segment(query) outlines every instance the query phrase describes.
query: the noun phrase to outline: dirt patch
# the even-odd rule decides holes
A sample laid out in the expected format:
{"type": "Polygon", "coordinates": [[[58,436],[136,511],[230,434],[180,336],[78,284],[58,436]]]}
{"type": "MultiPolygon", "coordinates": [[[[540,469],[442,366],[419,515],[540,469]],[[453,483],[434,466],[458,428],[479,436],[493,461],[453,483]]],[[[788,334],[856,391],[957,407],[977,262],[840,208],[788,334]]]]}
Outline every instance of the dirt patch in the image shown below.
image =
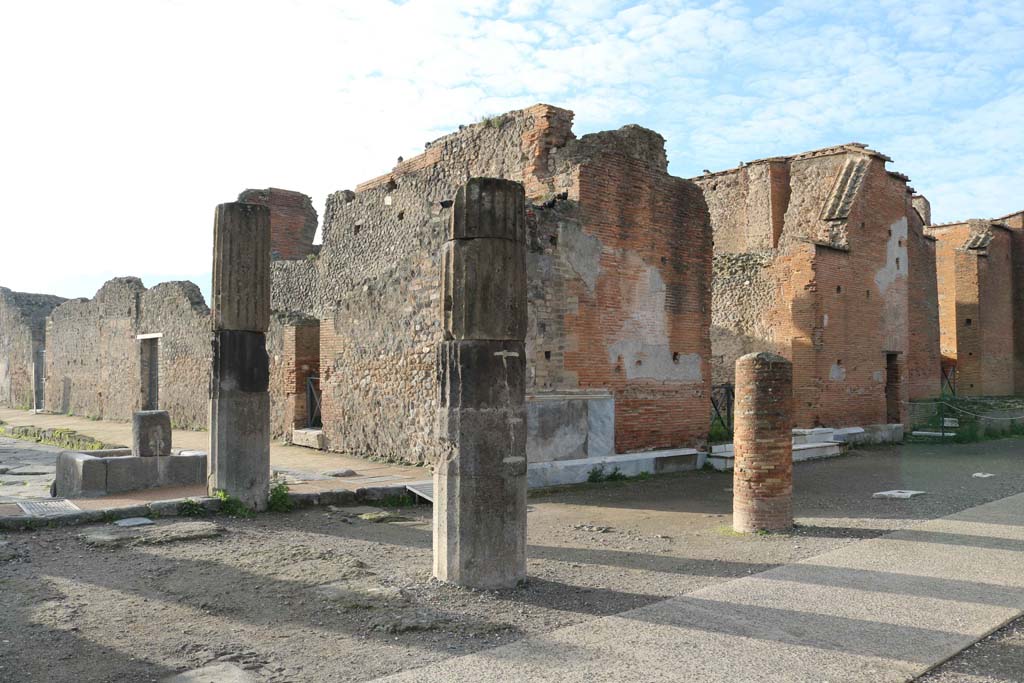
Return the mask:
{"type": "Polygon", "coordinates": [[[620,612],[801,559],[1024,490],[1020,440],[964,445],[879,448],[832,460],[796,464],[795,479],[797,527],[792,533],[744,536],[730,532],[732,475],[710,471],[669,475],[642,482],[609,482],[529,497],[529,583],[511,591],[471,591],[442,584],[431,579],[431,511],[428,505],[387,511],[403,519],[381,524],[358,517],[368,509],[319,508],[242,520],[219,517],[201,522],[224,528],[218,535],[181,537],[180,529],[197,521],[161,519],[153,526],[119,531],[134,533],[129,542],[97,547],[81,537],[93,531],[108,533],[115,527],[71,528],[7,534],[1,539],[8,559],[0,562],[0,642],[0,679],[63,681],[150,681],[208,665],[231,663],[265,681],[359,681],[488,648],[538,633],[620,612]],[[925,490],[928,494],[908,500],[873,500],[872,493],[892,489],[925,490]],[[174,535],[174,542],[152,543],[139,540],[148,534],[174,535]],[[979,471],[994,473],[992,478],[972,478],[979,471]]]}

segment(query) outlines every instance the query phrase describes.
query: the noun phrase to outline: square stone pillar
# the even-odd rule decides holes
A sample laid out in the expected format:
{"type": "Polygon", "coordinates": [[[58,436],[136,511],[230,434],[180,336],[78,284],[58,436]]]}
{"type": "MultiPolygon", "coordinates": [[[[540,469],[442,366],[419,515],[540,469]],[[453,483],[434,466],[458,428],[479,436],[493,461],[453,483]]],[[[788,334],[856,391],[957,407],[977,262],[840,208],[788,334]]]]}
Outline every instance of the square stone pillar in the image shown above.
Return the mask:
{"type": "Polygon", "coordinates": [[[437,360],[440,389],[439,435],[446,452],[435,466],[434,541],[434,577],[469,587],[491,589],[512,587],[526,578],[526,448],[525,397],[526,265],[524,192],[521,184],[506,180],[474,178],[458,191],[454,204],[451,228],[443,253],[442,318],[446,340],[439,344],[437,360]]]}
{"type": "Polygon", "coordinates": [[[270,303],[270,212],[268,207],[243,203],[218,205],[215,216],[212,303],[213,334],[210,397],[210,435],[208,488],[211,495],[221,489],[254,510],[266,510],[270,479],[269,368],[265,337],[269,323],[270,303]]]}

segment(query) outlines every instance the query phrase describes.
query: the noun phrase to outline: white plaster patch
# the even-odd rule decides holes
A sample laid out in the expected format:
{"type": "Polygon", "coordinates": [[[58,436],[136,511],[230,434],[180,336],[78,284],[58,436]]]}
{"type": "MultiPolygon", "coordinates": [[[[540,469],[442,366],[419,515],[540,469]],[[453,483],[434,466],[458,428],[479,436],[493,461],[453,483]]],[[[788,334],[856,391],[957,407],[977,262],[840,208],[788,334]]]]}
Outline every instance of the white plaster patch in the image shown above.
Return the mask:
{"type": "Polygon", "coordinates": [[[885,266],[876,272],[875,281],[880,292],[884,294],[890,285],[898,278],[905,278],[908,264],[907,251],[908,224],[905,215],[890,226],[890,236],[887,243],[886,260],[885,266]]]}
{"type": "Polygon", "coordinates": [[[600,273],[601,243],[597,238],[582,232],[576,223],[566,223],[559,226],[559,244],[563,246],[561,250],[569,264],[584,282],[588,290],[594,292],[600,273]]]}
{"type": "MultiPolygon", "coordinates": [[[[623,301],[633,313],[623,326],[618,340],[609,346],[609,361],[614,365],[621,356],[624,370],[628,379],[647,379],[698,382],[703,378],[703,363],[699,354],[675,352],[669,348],[666,314],[666,286],[657,267],[645,266],[647,277],[643,277],[628,291],[623,291],[623,301]]],[[[627,267],[639,267],[644,265],[636,254],[628,253],[627,258],[627,267]]]]}
{"type": "Polygon", "coordinates": [[[827,313],[826,312],[823,316],[823,325],[822,323],[823,328],[827,328],[828,326],[829,317],[827,313]]]}
{"type": "Polygon", "coordinates": [[[884,372],[881,370],[877,370],[873,372],[872,377],[875,382],[882,383],[884,380],[884,372]]]}
{"type": "Polygon", "coordinates": [[[838,381],[845,380],[846,376],[846,369],[841,364],[835,363],[831,366],[829,375],[831,380],[838,381]]]}

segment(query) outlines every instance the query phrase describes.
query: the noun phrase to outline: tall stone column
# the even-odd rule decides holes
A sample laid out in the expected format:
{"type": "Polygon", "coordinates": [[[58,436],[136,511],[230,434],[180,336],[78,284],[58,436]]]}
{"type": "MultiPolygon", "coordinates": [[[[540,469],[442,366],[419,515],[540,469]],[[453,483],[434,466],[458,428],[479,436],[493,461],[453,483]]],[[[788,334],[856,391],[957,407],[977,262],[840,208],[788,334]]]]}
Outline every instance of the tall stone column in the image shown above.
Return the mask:
{"type": "Polygon", "coordinates": [[[793,525],[792,500],[792,418],[793,414],[792,365],[786,358],[769,353],[752,353],[739,358],[736,363],[734,435],[733,528],[739,532],[788,529],[793,525]]]}
{"type": "Polygon", "coordinates": [[[269,398],[269,367],[265,338],[269,323],[270,303],[270,210],[264,206],[240,203],[218,205],[215,216],[212,300],[213,337],[212,375],[210,389],[210,436],[208,489],[211,495],[221,489],[256,511],[266,509],[270,477],[269,398]]]}
{"type": "Polygon", "coordinates": [[[525,336],[527,322],[524,189],[518,182],[476,177],[457,191],[448,238],[444,246],[442,273],[443,328],[446,340],[440,343],[437,356],[440,391],[439,435],[447,451],[435,468],[434,539],[434,577],[460,585],[489,589],[513,587],[525,578],[526,513],[525,336]]]}

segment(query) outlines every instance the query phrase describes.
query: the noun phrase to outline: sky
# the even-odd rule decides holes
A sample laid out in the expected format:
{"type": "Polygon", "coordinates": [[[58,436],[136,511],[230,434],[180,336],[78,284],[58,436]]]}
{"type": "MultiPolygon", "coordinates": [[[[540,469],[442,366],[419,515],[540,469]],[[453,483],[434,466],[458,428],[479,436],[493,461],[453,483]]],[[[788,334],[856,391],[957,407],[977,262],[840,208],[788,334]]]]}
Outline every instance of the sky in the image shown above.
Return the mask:
{"type": "Polygon", "coordinates": [[[891,169],[910,175],[913,186],[931,200],[935,222],[1004,215],[1024,207],[1024,1],[890,0],[746,2],[558,0],[125,0],[37,0],[2,3],[0,24],[0,287],[88,298],[110,277],[136,274],[147,284],[189,278],[209,293],[213,208],[247,188],[279,187],[308,193],[322,216],[326,195],[392,169],[397,159],[421,152],[426,142],[482,117],[543,102],[574,110],[577,135],[636,122],[665,135],[672,174],[688,177],[755,159],[857,141],[893,157],[891,169]]]}

